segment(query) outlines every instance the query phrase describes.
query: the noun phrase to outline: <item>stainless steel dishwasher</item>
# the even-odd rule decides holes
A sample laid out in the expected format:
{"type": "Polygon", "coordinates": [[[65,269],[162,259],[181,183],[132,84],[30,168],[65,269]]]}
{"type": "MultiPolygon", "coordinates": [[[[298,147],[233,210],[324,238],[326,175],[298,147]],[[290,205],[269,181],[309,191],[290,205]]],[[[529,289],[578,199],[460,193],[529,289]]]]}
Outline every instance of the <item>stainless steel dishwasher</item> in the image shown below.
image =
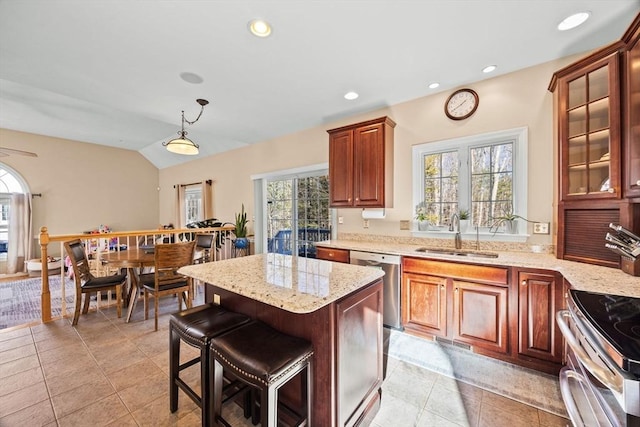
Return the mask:
{"type": "Polygon", "coordinates": [[[383,325],[397,329],[401,329],[400,294],[400,256],[378,253],[354,251],[350,250],[350,264],[367,266],[382,269],[385,274],[383,278],[383,297],[384,301],[383,312],[383,325]]]}

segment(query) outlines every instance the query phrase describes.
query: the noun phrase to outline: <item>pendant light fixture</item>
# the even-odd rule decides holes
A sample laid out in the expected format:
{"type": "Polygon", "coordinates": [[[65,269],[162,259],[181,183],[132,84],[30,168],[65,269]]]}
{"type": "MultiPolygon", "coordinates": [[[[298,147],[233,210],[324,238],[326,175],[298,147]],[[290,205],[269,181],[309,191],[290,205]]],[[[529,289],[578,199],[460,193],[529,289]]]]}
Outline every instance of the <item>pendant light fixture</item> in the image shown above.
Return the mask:
{"type": "Polygon", "coordinates": [[[179,137],[168,142],[163,142],[162,145],[166,147],[168,151],[179,154],[186,155],[195,155],[199,154],[199,146],[188,138],[186,137],[187,133],[184,128],[185,122],[191,125],[197,122],[203,113],[204,108],[209,102],[203,99],[197,99],[196,101],[201,107],[201,111],[195,120],[191,121],[185,119],[184,110],[182,112],[182,124],[181,131],[178,133],[179,137]]]}

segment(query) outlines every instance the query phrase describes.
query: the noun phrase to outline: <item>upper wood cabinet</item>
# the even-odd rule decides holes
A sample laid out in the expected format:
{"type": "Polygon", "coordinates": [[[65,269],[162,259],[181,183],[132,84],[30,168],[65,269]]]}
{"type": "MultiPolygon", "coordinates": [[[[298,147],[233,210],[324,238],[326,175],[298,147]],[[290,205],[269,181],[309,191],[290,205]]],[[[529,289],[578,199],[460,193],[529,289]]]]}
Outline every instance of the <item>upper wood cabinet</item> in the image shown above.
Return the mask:
{"type": "Polygon", "coordinates": [[[621,266],[620,256],[606,249],[604,245],[609,223],[613,222],[638,233],[640,229],[640,45],[640,13],[621,39],[554,73],[548,90],[555,92],[558,147],[558,224],[556,254],[558,258],[617,268],[621,266]]]}
{"type": "Polygon", "coordinates": [[[554,89],[557,94],[557,118],[559,145],[559,179],[561,200],[605,198],[619,198],[621,177],[620,158],[621,139],[620,88],[619,53],[617,48],[611,48],[601,54],[570,66],[556,73],[557,85],[554,89]]]}
{"type": "Polygon", "coordinates": [[[623,180],[623,190],[626,197],[640,197],[640,13],[623,37],[626,47],[624,55],[624,61],[623,72],[625,76],[624,83],[624,113],[624,152],[625,156],[623,180]]]}
{"type": "Polygon", "coordinates": [[[393,203],[393,154],[394,144],[393,129],[396,123],[386,116],[376,119],[327,131],[329,135],[329,169],[330,207],[367,207],[376,208],[391,207],[393,203]]]}

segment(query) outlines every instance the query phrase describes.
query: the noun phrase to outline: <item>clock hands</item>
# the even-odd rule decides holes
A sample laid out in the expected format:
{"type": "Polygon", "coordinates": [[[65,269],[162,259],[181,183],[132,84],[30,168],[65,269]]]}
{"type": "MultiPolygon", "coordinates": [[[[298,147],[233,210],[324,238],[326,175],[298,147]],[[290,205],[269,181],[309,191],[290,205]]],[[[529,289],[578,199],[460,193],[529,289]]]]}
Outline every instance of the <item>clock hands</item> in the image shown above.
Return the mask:
{"type": "Polygon", "coordinates": [[[452,109],[452,111],[454,111],[461,107],[463,105],[467,102],[467,99],[465,99],[465,100],[452,109]]]}

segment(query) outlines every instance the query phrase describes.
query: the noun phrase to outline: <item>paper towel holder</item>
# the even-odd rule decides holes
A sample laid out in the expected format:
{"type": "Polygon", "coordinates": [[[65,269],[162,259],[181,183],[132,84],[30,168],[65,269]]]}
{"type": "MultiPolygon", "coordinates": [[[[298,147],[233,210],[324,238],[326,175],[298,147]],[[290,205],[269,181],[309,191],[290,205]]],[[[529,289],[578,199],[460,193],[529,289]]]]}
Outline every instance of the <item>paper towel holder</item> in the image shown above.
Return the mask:
{"type": "Polygon", "coordinates": [[[385,208],[368,208],[370,209],[363,208],[362,211],[362,218],[365,219],[384,219],[386,215],[386,213],[385,208]]]}

